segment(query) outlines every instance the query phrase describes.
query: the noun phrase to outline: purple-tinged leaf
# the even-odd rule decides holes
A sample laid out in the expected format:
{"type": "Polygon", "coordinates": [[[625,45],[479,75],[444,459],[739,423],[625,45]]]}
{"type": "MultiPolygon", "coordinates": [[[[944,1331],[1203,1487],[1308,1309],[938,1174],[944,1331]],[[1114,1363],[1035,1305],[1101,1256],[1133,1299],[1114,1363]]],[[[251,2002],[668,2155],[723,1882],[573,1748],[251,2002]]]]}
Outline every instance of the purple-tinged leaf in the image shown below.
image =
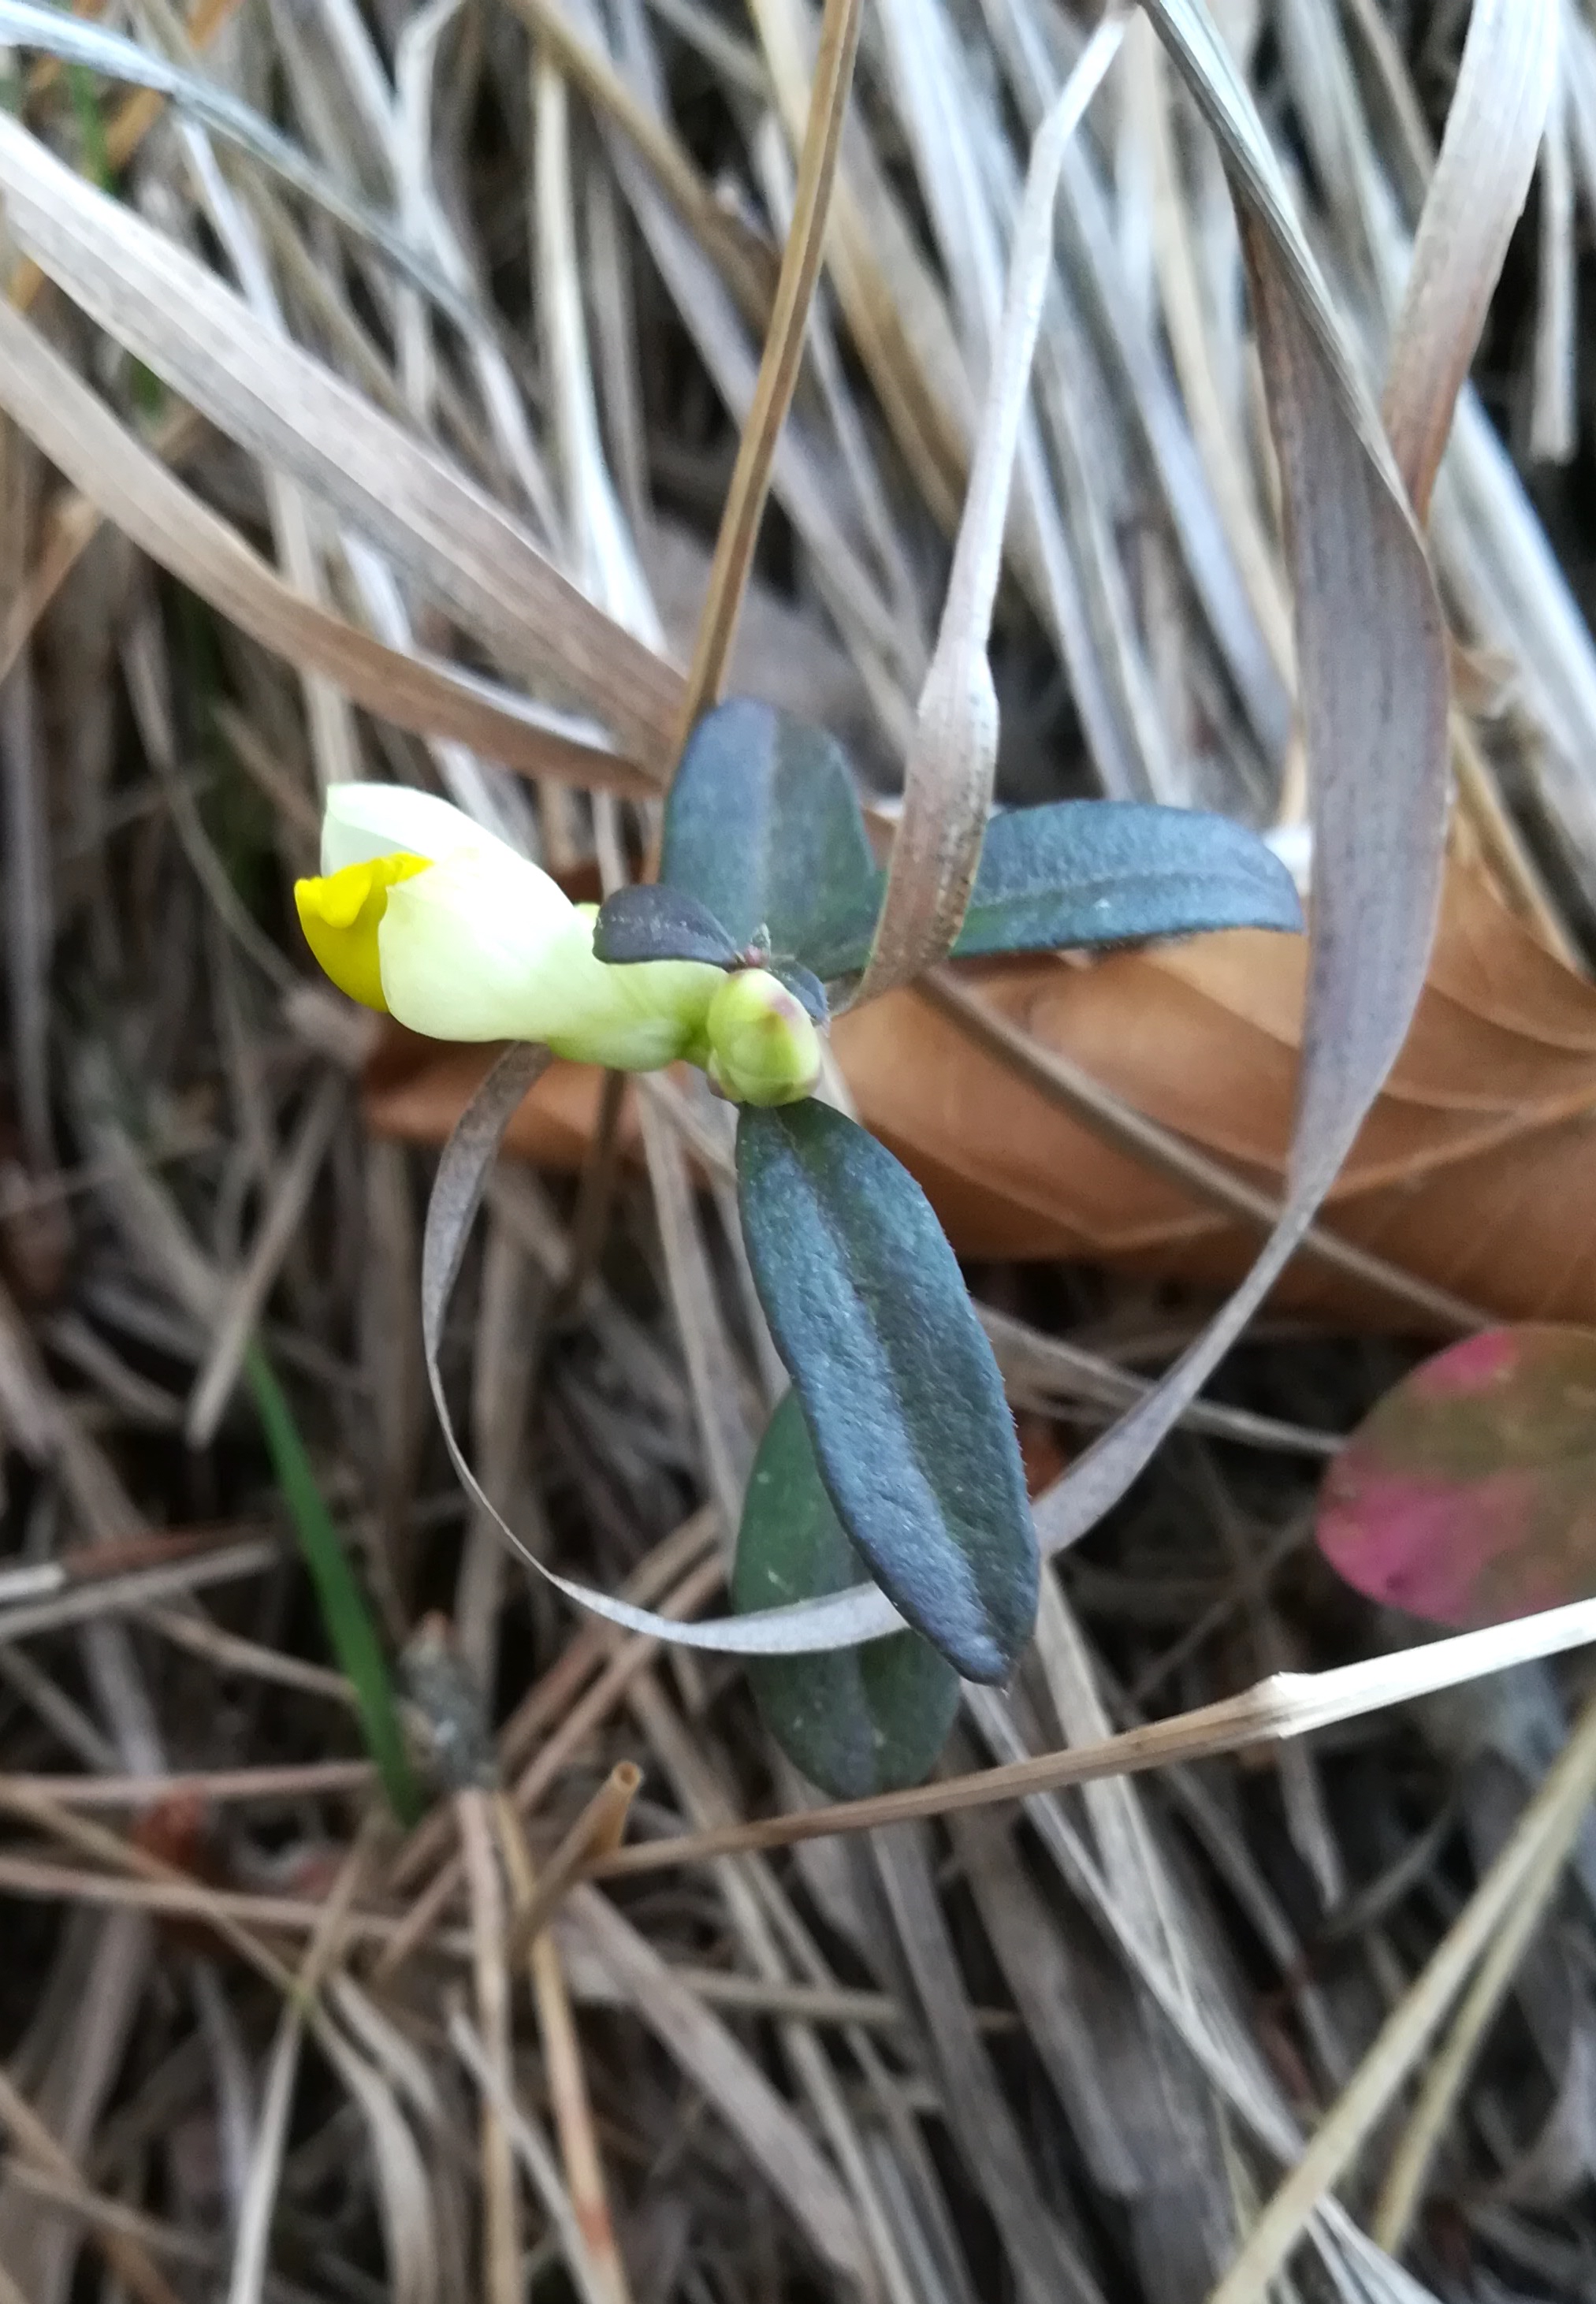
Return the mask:
{"type": "Polygon", "coordinates": [[[1337,1572],[1364,1595],[1430,1622],[1462,1630],[1482,1627],[1596,1596],[1596,1331],[1528,1325],[1482,1332],[1424,1362],[1385,1397],[1349,1440],[1325,1476],[1318,1511],[1318,1545],[1337,1572]]]}

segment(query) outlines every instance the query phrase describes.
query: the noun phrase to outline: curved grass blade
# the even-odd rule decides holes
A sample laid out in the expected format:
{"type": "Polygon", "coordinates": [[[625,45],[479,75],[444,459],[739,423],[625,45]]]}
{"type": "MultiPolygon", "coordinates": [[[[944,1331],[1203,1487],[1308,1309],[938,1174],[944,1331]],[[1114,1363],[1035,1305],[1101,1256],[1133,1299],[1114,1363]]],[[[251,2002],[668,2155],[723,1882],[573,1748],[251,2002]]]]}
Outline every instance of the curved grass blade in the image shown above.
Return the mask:
{"type": "Polygon", "coordinates": [[[1285,1267],[1340,1167],[1403,1042],[1423,987],[1439,904],[1448,798],[1448,667],[1444,624],[1423,542],[1354,354],[1297,221],[1283,172],[1235,61],[1202,0],[1144,0],[1146,9],[1220,146],[1237,206],[1281,481],[1295,589],[1302,715],[1313,816],[1314,904],[1304,1053],[1287,1201],[1277,1226],[1246,1280],[1145,1401],[1085,1453],[1036,1504],[1038,1531],[1050,1554],[1074,1542],[1116,1503],[1256,1310],[1285,1267]]]}
{"type": "Polygon", "coordinates": [[[1015,1432],[993,1353],[972,1309],[956,1258],[920,1188],[885,1148],[843,1115],[813,1100],[739,1114],[737,1150],[739,1202],[749,1262],[773,1336],[796,1385],[825,1487],[846,1531],[901,1614],[969,1680],[1004,1679],[1032,1630],[1037,1600],[1038,1559],[1015,1432]]]}
{"type": "MultiPolygon", "coordinates": [[[[901,1632],[857,1648],[825,1655],[750,1661],[747,1673],[762,1718],[784,1753],[809,1781],[837,1799],[857,1798],[919,1783],[928,1775],[950,1732],[959,1699],[959,1681],[952,1668],[917,1632],[901,1632]]],[[[731,1592],[734,1607],[746,1611],[835,1592],[858,1580],[864,1567],[825,1493],[800,1405],[790,1391],[772,1416],[751,1474],[739,1535],[731,1592]]]]}
{"type": "Polygon", "coordinates": [[[442,1383],[439,1357],[444,1319],[471,1227],[505,1131],[524,1097],[551,1060],[545,1048],[515,1044],[502,1055],[463,1113],[440,1159],[428,1208],[423,1241],[421,1293],[423,1346],[431,1391],[451,1461],[468,1494],[519,1556],[575,1604],[624,1627],[671,1643],[718,1652],[757,1656],[806,1654],[872,1640],[902,1629],[902,1619],[885,1595],[874,1585],[861,1585],[829,1597],[742,1616],[697,1622],[676,1621],[555,1574],[528,1549],[483,1490],[460,1445],[442,1383]]]}

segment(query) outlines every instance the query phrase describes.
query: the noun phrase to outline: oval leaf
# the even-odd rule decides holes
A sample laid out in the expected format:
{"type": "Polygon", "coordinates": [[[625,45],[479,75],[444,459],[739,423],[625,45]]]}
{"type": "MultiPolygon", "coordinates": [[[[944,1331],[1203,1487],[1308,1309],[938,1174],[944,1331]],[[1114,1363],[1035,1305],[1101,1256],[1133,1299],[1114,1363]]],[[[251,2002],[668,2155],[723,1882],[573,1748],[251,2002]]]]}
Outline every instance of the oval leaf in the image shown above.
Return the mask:
{"type": "Polygon", "coordinates": [[[828,733],[759,701],[730,699],[699,720],[684,752],[666,804],[660,881],[706,906],[739,947],[760,939],[779,957],[797,959],[823,978],[841,972],[834,955],[868,950],[879,902],[878,880],[850,768],[840,747],[828,733]]]}
{"type": "MultiPolygon", "coordinates": [[[[858,1798],[920,1783],[928,1775],[949,1733],[958,1703],[959,1681],[951,1666],[916,1632],[908,1631],[828,1655],[751,1663],[747,1673],[763,1720],[785,1754],[809,1781],[836,1799],[858,1798]]],[[[857,1585],[866,1571],[822,1484],[806,1425],[796,1395],[789,1392],[772,1417],[752,1470],[743,1512],[731,1589],[734,1608],[745,1613],[824,1596],[857,1585]]]]}
{"type": "Polygon", "coordinates": [[[992,1351],[971,1307],[956,1259],[920,1188],[885,1148],[838,1112],[813,1101],[739,1114],[737,1154],[743,1230],[759,1296],[779,1351],[794,1380],[826,1489],[848,1533],[899,1610],[969,1680],[1003,1679],[1032,1631],[1037,1601],[1038,1556],[1015,1432],[992,1351]]]}
{"type": "Polygon", "coordinates": [[[1525,1326],[1482,1332],[1423,1363],[1389,1393],[1353,1436],[1325,1476],[1317,1517],[1319,1546],[1339,1574],[1366,1596],[1448,1628],[1474,1629],[1596,1596],[1596,1333],[1583,1329],[1525,1326]]]}
{"type": "Polygon", "coordinates": [[[998,815],[988,826],[968,911],[952,953],[955,958],[1110,944],[1239,927],[1297,931],[1304,926],[1301,907],[1290,874],[1255,833],[1224,816],[1184,809],[1107,801],[1067,801],[998,815]]]}
{"type": "Polygon", "coordinates": [[[593,950],[595,957],[608,964],[628,964],[662,961],[688,961],[730,970],[742,959],[741,951],[716,917],[702,902],[680,890],[653,885],[623,887],[612,894],[600,907],[594,928],[593,950]]]}

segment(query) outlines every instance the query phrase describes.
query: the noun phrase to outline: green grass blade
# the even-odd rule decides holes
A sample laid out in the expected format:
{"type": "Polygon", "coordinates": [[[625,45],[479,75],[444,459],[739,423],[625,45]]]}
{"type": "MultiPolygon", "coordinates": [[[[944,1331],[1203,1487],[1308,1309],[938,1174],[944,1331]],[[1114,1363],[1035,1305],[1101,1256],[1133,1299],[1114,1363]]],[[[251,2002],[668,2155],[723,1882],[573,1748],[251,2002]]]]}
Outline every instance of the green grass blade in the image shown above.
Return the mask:
{"type": "Polygon", "coordinates": [[[115,187],[95,76],[80,64],[68,64],[65,68],[70,95],[80,140],[83,171],[101,191],[114,195],[115,187]]]}
{"type": "Polygon", "coordinates": [[[323,1620],[339,1664],[355,1691],[364,1737],[393,1808],[403,1822],[413,1822],[420,1807],[386,1661],[369,1612],[319,1487],[291,1410],[266,1354],[251,1344],[244,1363],[274,1470],[315,1585],[323,1620]]]}

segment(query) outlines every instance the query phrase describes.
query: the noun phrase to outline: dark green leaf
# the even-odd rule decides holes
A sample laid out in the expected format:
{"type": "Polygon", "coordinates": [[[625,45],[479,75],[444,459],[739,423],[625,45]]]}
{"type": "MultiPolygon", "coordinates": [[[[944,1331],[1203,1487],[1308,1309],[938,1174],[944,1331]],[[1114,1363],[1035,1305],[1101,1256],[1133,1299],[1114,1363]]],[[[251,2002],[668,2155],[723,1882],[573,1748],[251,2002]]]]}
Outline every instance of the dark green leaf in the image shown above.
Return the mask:
{"type": "Polygon", "coordinates": [[[790,960],[772,960],[769,970],[799,1002],[813,1021],[821,1027],[828,1025],[830,1015],[829,1006],[823,985],[813,972],[800,963],[790,960]]]}
{"type": "Polygon", "coordinates": [[[1303,913],[1289,872],[1254,833],[1229,818],[1203,811],[1121,802],[1068,801],[998,815],[988,826],[968,912],[953,952],[956,957],[1109,944],[1238,927],[1300,931],[1303,913]]]}
{"type": "Polygon", "coordinates": [[[892,1602],[966,1678],[992,1682],[1006,1675],[1034,1626],[1038,1558],[1016,1437],[994,1358],[971,1307],[955,1257],[919,1187],[885,1148],[838,1112],[809,1100],[739,1115],[738,1168],[743,1229],[761,1302],[802,1405],[825,1487],[845,1529],[892,1602]]]}
{"type": "Polygon", "coordinates": [[[728,969],[738,963],[741,951],[713,912],[698,899],[678,889],[647,884],[619,889],[604,902],[595,923],[593,947],[595,957],[609,964],[625,964],[662,961],[693,961],[728,969]]]}
{"type": "MultiPolygon", "coordinates": [[[[749,1662],[749,1678],[763,1719],[782,1750],[806,1778],[836,1799],[857,1798],[919,1783],[927,1775],[949,1732],[958,1701],[958,1675],[919,1634],[908,1631],[845,1651],[749,1662]]],[[[825,1494],[800,1406],[790,1392],[774,1411],[753,1468],[744,1508],[731,1589],[733,1605],[740,1614],[829,1594],[857,1584],[866,1571],[825,1494]]]]}
{"type": "Polygon", "coordinates": [[[867,949],[879,904],[878,880],[849,764],[840,748],[826,733],[756,700],[732,698],[699,720],[685,750],[666,805],[661,882],[707,906],[739,947],[759,939],[781,958],[795,958],[823,978],[836,974],[835,953],[867,949]]]}

